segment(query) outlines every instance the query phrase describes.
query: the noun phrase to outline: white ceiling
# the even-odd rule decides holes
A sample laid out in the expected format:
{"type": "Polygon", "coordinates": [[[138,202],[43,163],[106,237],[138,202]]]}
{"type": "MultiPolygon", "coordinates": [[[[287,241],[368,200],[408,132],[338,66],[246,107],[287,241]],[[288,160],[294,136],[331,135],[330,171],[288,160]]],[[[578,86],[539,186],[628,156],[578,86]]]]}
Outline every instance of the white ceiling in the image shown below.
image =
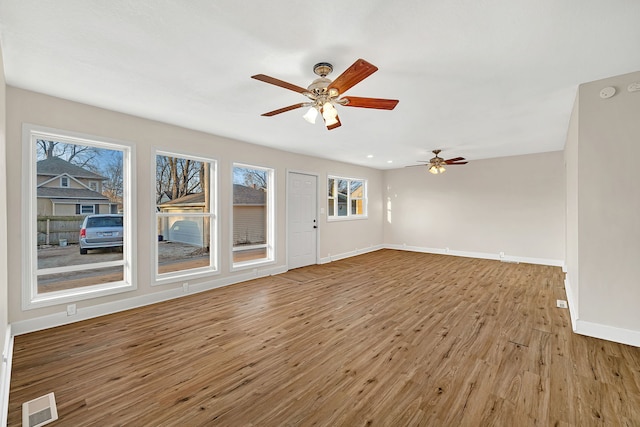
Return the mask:
{"type": "Polygon", "coordinates": [[[640,0],[403,0],[326,0],[313,2],[294,0],[249,1],[227,0],[48,0],[0,0],[0,38],[3,50],[6,80],[9,85],[279,149],[384,169],[403,167],[431,157],[430,150],[442,147],[444,158],[463,156],[470,160],[563,149],[569,118],[578,84],[640,70],[640,0]],[[338,107],[342,127],[328,132],[320,122],[313,126],[302,120],[303,108],[271,117],[260,117],[262,113],[307,100],[303,95],[249,78],[261,73],[305,87],[314,79],[313,64],[324,61],[334,64],[333,79],[360,57],[379,67],[378,71],[348,91],[348,95],[400,99],[395,111],[338,107]]]}

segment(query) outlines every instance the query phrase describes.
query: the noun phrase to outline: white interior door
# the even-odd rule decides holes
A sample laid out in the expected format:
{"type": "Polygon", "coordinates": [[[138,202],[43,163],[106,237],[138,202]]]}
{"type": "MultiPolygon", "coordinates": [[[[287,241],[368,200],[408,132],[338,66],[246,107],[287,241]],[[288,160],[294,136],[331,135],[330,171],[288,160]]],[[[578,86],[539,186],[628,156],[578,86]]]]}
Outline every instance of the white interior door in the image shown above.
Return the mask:
{"type": "Polygon", "coordinates": [[[288,268],[292,269],[317,263],[317,200],[317,176],[298,173],[288,172],[288,196],[287,207],[288,213],[287,217],[288,237],[288,268]]]}

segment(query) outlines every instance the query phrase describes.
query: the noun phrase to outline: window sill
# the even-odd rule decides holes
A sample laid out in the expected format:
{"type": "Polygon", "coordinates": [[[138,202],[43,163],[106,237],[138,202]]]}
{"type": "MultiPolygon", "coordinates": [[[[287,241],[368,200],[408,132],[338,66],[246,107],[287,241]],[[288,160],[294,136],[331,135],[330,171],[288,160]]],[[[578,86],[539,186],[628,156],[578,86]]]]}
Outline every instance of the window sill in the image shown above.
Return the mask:
{"type": "Polygon", "coordinates": [[[179,281],[203,278],[213,276],[220,274],[219,269],[204,267],[202,268],[173,272],[160,275],[156,275],[152,286],[157,286],[169,284],[174,284],[179,281]]]}
{"type": "Polygon", "coordinates": [[[327,217],[327,222],[332,222],[349,221],[360,220],[364,220],[368,219],[368,215],[360,215],[356,216],[349,216],[327,217]]]}
{"type": "Polygon", "coordinates": [[[97,285],[75,290],[65,290],[40,294],[30,300],[23,303],[23,310],[28,310],[82,301],[115,294],[132,291],[137,288],[134,284],[130,284],[123,282],[114,282],[107,284],[97,285]]]}

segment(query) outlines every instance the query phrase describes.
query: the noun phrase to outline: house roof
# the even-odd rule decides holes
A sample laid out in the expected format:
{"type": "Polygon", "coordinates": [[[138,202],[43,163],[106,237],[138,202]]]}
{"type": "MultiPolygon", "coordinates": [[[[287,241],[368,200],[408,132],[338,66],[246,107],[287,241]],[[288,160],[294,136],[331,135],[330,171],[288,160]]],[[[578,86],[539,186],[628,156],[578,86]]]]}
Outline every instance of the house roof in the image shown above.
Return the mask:
{"type": "Polygon", "coordinates": [[[204,206],[204,192],[197,193],[191,194],[174,199],[161,204],[160,206],[186,206],[184,205],[193,206],[204,206]]]}
{"type": "Polygon", "coordinates": [[[234,184],[233,187],[233,205],[265,205],[265,197],[266,193],[262,190],[237,184],[234,184]]]}
{"type": "MultiPolygon", "coordinates": [[[[234,184],[233,189],[233,205],[265,205],[265,192],[261,190],[237,184],[234,184]]],[[[160,205],[160,207],[179,206],[204,206],[204,193],[194,193],[167,202],[160,205]]]]}
{"type": "Polygon", "coordinates": [[[37,162],[37,174],[45,176],[56,176],[64,174],[67,174],[76,178],[80,178],[104,181],[106,178],[100,175],[78,166],[64,160],[58,157],[52,157],[37,162]]]}
{"type": "Polygon", "coordinates": [[[43,187],[37,187],[37,198],[64,199],[89,199],[103,201],[109,201],[109,198],[95,191],[89,189],[79,188],[65,188],[43,187]]]}

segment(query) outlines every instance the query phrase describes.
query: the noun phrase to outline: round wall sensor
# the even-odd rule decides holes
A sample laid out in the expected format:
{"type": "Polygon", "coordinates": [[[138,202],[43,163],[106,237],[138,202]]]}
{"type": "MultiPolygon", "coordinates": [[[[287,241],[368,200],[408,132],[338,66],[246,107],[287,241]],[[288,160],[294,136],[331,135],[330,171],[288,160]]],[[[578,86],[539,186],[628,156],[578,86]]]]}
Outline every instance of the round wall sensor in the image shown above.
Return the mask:
{"type": "Polygon", "coordinates": [[[613,87],[604,87],[600,92],[600,97],[604,99],[610,98],[616,93],[616,89],[613,87]]]}

